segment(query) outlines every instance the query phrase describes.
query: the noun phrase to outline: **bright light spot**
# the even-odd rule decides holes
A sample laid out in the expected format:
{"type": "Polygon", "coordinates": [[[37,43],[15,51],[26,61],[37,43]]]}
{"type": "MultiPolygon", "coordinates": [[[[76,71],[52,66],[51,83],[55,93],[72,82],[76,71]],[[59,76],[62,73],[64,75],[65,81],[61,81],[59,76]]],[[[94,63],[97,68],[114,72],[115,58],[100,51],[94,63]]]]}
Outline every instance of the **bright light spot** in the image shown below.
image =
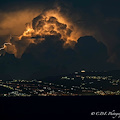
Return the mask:
{"type": "Polygon", "coordinates": [[[82,73],[86,72],[84,71],[86,70],[81,70],[82,73]]]}

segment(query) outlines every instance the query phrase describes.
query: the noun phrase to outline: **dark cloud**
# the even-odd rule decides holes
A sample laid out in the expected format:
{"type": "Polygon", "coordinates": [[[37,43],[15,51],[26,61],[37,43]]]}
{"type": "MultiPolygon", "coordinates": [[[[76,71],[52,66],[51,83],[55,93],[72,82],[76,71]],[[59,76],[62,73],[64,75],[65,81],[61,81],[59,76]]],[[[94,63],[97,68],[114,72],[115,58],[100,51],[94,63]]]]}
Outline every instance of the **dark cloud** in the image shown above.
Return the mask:
{"type": "Polygon", "coordinates": [[[106,46],[103,43],[99,42],[98,42],[94,39],[96,38],[91,37],[87,36],[89,37],[85,36],[87,37],[83,37],[79,39],[77,44],[75,46],[75,48],[74,48],[77,54],[78,57],[79,55],[79,61],[81,61],[81,63],[82,67],[85,63],[86,66],[84,67],[88,67],[90,69],[98,69],[96,68],[102,69],[102,67],[104,67],[105,70],[105,66],[103,65],[107,65],[108,63],[107,64],[108,55],[106,46]]]}
{"type": "Polygon", "coordinates": [[[120,10],[120,6],[119,8],[120,1],[116,0],[117,1],[109,0],[110,1],[105,0],[97,1],[98,0],[94,0],[92,1],[71,1],[71,4],[67,5],[68,1],[67,0],[66,5],[63,1],[60,5],[65,7],[64,8],[60,10],[67,15],[72,19],[72,21],[78,25],[79,29],[81,29],[85,35],[90,35],[94,37],[99,41],[103,42],[107,47],[108,53],[109,54],[108,61],[118,65],[120,66],[120,62],[118,58],[119,54],[116,52],[119,51],[117,45],[120,44],[120,36],[119,32],[120,24],[120,16],[119,12],[120,10]],[[115,59],[118,59],[119,62],[115,62],[115,59]]]}
{"type": "Polygon", "coordinates": [[[77,70],[85,69],[88,70],[109,70],[114,68],[115,66],[112,64],[107,63],[108,56],[106,47],[103,43],[99,42],[97,42],[94,38],[90,36],[86,37],[83,37],[79,39],[77,44],[75,45],[74,49],[70,48],[63,48],[64,41],[61,41],[59,36],[47,36],[45,41],[43,41],[40,43],[36,45],[32,44],[26,49],[26,51],[20,59],[15,58],[13,55],[6,54],[5,56],[0,58],[0,60],[2,63],[0,65],[4,66],[3,69],[5,70],[2,70],[11,74],[16,77],[20,76],[24,78],[24,77],[29,78],[29,76],[35,77],[37,73],[38,78],[40,78],[52,75],[57,75],[64,74],[76,71],[77,70]]]}
{"type": "MultiPolygon", "coordinates": [[[[2,1],[0,5],[0,21],[0,35],[6,35],[4,37],[0,36],[0,44],[1,46],[6,42],[10,40],[6,36],[9,36],[9,34],[19,35],[22,34],[25,29],[25,24],[32,21],[32,25],[35,30],[36,26],[39,30],[44,24],[44,20],[42,21],[41,13],[55,8],[60,7],[59,11],[61,15],[65,17],[67,21],[72,22],[72,26],[69,25],[69,28],[67,28],[67,24],[63,24],[62,22],[58,22],[56,18],[52,16],[48,21],[49,23],[53,23],[57,24],[58,28],[64,33],[65,29],[67,37],[71,36],[72,32],[75,36],[81,37],[78,41],[78,44],[73,41],[69,41],[69,44],[76,46],[71,48],[67,43],[63,49],[64,41],[60,39],[61,35],[54,31],[54,26],[50,25],[50,33],[57,36],[46,36],[45,41],[39,42],[39,36],[33,36],[36,44],[29,43],[26,38],[22,37],[22,41],[17,41],[15,37],[12,41],[13,45],[15,45],[18,50],[18,56],[22,55],[21,59],[17,59],[12,55],[7,54],[3,57],[0,57],[0,64],[4,72],[10,72],[14,75],[21,76],[25,74],[27,78],[30,74],[36,73],[42,76],[60,74],[68,72],[68,73],[73,71],[78,70],[83,68],[91,70],[101,70],[118,69],[113,63],[117,65],[119,69],[120,67],[120,23],[120,15],[119,13],[120,9],[119,4],[120,6],[120,1],[107,0],[103,0],[99,1],[95,0],[90,1],[86,0],[85,1],[81,0],[69,0],[63,1],[65,0],[58,1],[42,0],[40,1],[36,0],[32,1],[24,0],[26,1],[20,0],[22,1],[14,1],[12,2],[8,1],[6,2],[2,1]],[[20,73],[22,75],[19,75],[16,73],[20,73]],[[82,37],[83,36],[90,36],[88,37],[82,37]],[[78,33],[77,35],[74,33],[78,33]],[[25,53],[23,54],[23,50],[25,53]]],[[[12,50],[9,46],[10,53],[13,54],[12,50]]]]}
{"type": "Polygon", "coordinates": [[[30,50],[28,50],[37,60],[39,59],[40,64],[47,66],[48,66],[49,69],[44,70],[44,73],[42,70],[45,67],[41,67],[41,70],[39,73],[42,74],[43,76],[48,74],[51,75],[63,74],[73,72],[76,70],[84,69],[89,70],[107,70],[115,68],[115,67],[113,64],[107,63],[108,55],[106,46],[101,42],[97,42],[96,39],[90,36],[86,37],[83,37],[79,39],[77,44],[75,45],[74,49],[70,48],[66,48],[65,50],[62,46],[64,44],[64,40],[63,42],[61,41],[54,36],[53,37],[49,37],[44,41],[40,44],[36,45],[39,47],[33,46],[29,47],[30,50]],[[55,39],[53,38],[55,37],[55,39]],[[41,73],[43,72],[43,74],[41,73]]]}

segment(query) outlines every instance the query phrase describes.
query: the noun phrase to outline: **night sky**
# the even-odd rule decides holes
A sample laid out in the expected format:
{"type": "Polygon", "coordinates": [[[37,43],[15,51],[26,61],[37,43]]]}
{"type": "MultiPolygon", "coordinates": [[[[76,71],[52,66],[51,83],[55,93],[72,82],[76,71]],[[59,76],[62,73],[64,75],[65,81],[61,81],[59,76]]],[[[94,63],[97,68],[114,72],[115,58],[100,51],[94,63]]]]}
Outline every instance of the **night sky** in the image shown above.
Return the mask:
{"type": "Polygon", "coordinates": [[[4,50],[0,50],[0,74],[10,74],[13,78],[17,78],[26,79],[38,74],[41,78],[49,76],[67,74],[75,71],[79,71],[83,69],[88,70],[93,70],[99,71],[120,69],[120,6],[120,1],[118,0],[65,0],[23,0],[1,0],[0,3],[0,45],[2,49],[4,43],[12,42],[12,45],[5,45],[8,47],[4,50]],[[57,26],[59,29],[59,34],[54,32],[52,35],[45,35],[45,40],[38,42],[39,36],[30,36],[35,39],[35,44],[29,41],[27,37],[22,37],[20,41],[14,37],[22,35],[26,28],[26,23],[32,22],[32,25],[37,28],[38,30],[38,26],[36,27],[37,21],[36,23],[37,18],[41,19],[39,15],[43,15],[50,10],[58,11],[62,15],[58,17],[56,21],[57,26]],[[67,22],[62,23],[59,19],[63,17],[67,22]],[[69,37],[71,41],[67,45],[67,41],[69,37]],[[9,41],[10,35],[12,36],[11,41],[9,41]],[[63,34],[67,31],[67,35],[63,34]],[[14,51],[17,50],[17,52],[14,51]]]}

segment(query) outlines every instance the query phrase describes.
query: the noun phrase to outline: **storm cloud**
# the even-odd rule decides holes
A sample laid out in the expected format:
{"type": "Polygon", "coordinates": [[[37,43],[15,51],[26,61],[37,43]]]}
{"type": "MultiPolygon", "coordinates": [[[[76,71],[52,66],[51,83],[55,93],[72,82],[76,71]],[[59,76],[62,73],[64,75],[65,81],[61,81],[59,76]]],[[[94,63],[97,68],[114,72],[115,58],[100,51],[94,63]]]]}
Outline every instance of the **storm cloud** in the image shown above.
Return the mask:
{"type": "Polygon", "coordinates": [[[120,13],[119,15],[120,8],[119,6],[120,2],[111,0],[91,1],[80,1],[74,0],[58,1],[54,0],[38,1],[36,0],[32,1],[24,0],[26,1],[16,2],[14,1],[10,3],[8,2],[2,2],[0,10],[0,46],[3,47],[4,42],[10,42],[13,44],[6,47],[6,49],[1,51],[4,55],[0,57],[3,69],[6,69],[3,71],[9,71],[10,68],[12,68],[11,73],[16,74],[22,71],[21,74],[26,74],[27,77],[29,73],[30,75],[38,71],[42,76],[53,74],[59,74],[72,72],[83,68],[91,70],[102,70],[119,69],[120,67],[120,20],[120,13]],[[33,31],[29,34],[26,29],[26,27],[30,21],[33,30],[37,30],[42,32],[47,33],[46,28],[50,30],[49,31],[50,35],[35,35],[33,31]],[[60,14],[57,16],[53,16],[53,14],[47,14],[53,10],[58,11],[60,14]],[[48,20],[43,19],[45,14],[50,15],[48,20]],[[51,24],[48,26],[44,25],[47,23],[51,24]],[[10,41],[10,34],[12,35],[12,39],[10,41]],[[21,40],[17,39],[21,35],[21,40]],[[61,18],[66,19],[62,22],[61,18]],[[8,61],[4,59],[8,57],[8,61]],[[45,27],[45,30],[40,29],[45,27]],[[27,36],[24,36],[24,31],[27,36]],[[56,29],[54,25],[57,25],[56,29]],[[68,38],[72,38],[70,39],[67,41],[68,38]],[[26,70],[23,72],[22,70],[26,70]],[[28,36],[31,35],[31,37],[28,36]]]}
{"type": "Polygon", "coordinates": [[[81,37],[78,41],[74,48],[63,48],[64,41],[60,40],[60,36],[56,36],[52,35],[54,36],[47,36],[45,40],[40,43],[36,45],[35,44],[31,44],[26,50],[26,52],[22,55],[21,59],[18,59],[13,56],[14,55],[5,54],[7,55],[1,57],[0,60],[3,63],[0,65],[4,66],[3,68],[4,70],[2,71],[6,71],[16,77],[20,76],[24,78],[24,77],[29,78],[31,75],[35,80],[34,75],[39,74],[37,75],[39,79],[47,76],[54,75],[58,75],[70,73],[75,71],[78,70],[78,71],[82,69],[91,70],[101,70],[107,70],[111,69],[115,67],[113,64],[107,63],[108,56],[106,47],[103,43],[95,41],[97,40],[91,36],[81,37]],[[88,44],[88,43],[92,43],[93,44],[88,44]]]}

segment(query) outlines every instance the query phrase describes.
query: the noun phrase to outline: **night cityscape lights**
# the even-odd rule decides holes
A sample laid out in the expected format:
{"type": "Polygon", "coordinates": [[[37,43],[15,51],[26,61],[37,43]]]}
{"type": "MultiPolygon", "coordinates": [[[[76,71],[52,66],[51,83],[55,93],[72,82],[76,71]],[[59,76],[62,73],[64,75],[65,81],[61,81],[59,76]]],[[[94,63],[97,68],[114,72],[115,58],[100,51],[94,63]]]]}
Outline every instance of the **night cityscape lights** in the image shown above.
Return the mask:
{"type": "Polygon", "coordinates": [[[60,76],[59,78],[53,77],[57,80],[52,80],[49,78],[48,78],[44,80],[18,80],[14,79],[9,81],[6,81],[0,80],[0,90],[1,88],[0,96],[10,97],[13,96],[15,97],[16,96],[28,97],[33,96],[80,96],[89,95],[87,96],[96,95],[120,95],[120,79],[117,79],[112,76],[108,75],[94,75],[92,74],[90,75],[84,71],[80,71],[82,72],[76,72],[72,74],[64,76],[60,76]]]}

